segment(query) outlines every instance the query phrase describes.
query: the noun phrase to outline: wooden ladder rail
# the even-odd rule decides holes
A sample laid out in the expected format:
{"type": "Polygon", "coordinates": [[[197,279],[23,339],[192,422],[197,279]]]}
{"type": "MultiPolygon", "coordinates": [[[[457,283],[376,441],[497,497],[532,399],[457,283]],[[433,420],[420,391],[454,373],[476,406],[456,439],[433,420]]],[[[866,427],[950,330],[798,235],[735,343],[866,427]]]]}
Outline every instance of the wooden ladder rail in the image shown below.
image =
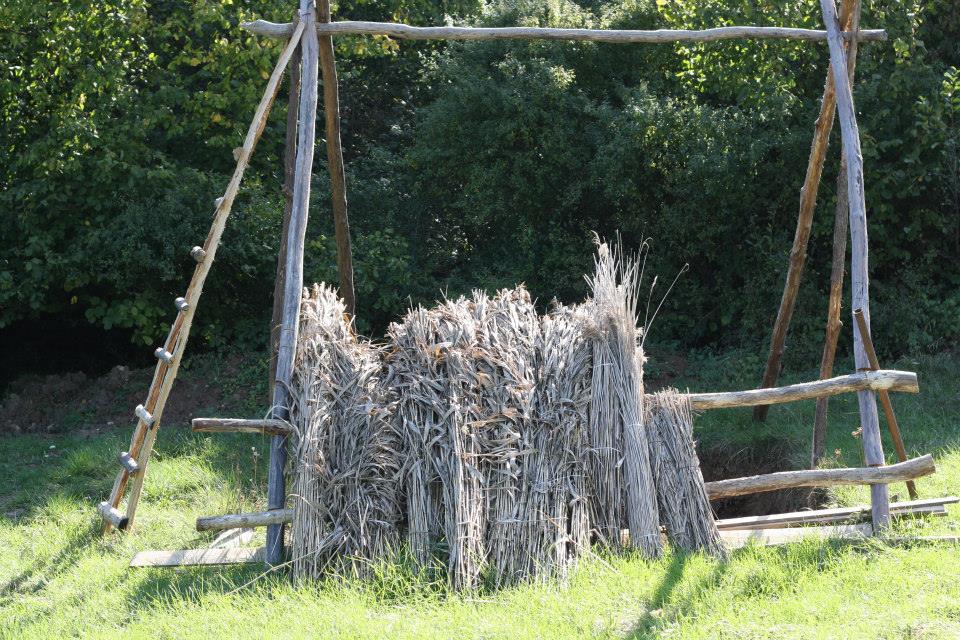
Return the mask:
{"type": "MultiPolygon", "coordinates": [[[[163,348],[163,355],[158,351],[158,362],[145,404],[137,409],[138,420],[128,453],[138,463],[127,503],[125,527],[132,527],[144,480],[147,466],[156,437],[163,411],[179,367],[202,289],[211,267],[244,173],[264,128],[286,67],[303,33],[303,22],[298,22],[293,33],[283,49],[268,82],[237,158],[236,168],[223,196],[217,199],[214,219],[203,247],[195,247],[190,251],[197,263],[185,297],[177,302],[178,314],[163,348]]],[[[107,506],[117,510],[124,496],[131,473],[125,466],[117,475],[107,506]]],[[[109,532],[115,526],[105,515],[103,533],[109,532]]],[[[101,503],[101,515],[110,511],[101,503]]]]}

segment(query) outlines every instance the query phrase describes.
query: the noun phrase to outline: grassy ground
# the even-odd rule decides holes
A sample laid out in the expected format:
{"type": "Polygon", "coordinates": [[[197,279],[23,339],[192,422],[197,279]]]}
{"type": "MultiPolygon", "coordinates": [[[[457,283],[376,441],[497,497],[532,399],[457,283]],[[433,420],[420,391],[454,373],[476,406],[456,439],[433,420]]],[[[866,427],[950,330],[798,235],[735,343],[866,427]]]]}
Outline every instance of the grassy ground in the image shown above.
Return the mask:
{"type": "MultiPolygon", "coordinates": [[[[898,549],[878,543],[805,542],[778,548],[745,548],[723,564],[697,555],[674,554],[652,564],[635,558],[600,558],[582,565],[566,584],[535,585],[470,596],[450,595],[440,585],[421,584],[399,570],[387,570],[371,583],[339,582],[295,587],[283,575],[261,575],[262,567],[128,570],[127,563],[136,550],[204,547],[213,537],[192,530],[195,517],[262,507],[265,442],[249,436],[195,436],[182,425],[169,425],[161,431],[134,534],[99,538],[92,506],[109,492],[116,452],[126,447],[130,433],[0,436],[0,626],[0,637],[126,637],[282,637],[551,638],[555,637],[640,638],[954,638],[960,635],[960,550],[931,544],[898,549]]],[[[960,412],[960,357],[940,356],[897,363],[897,367],[919,371],[922,394],[894,398],[910,453],[934,452],[940,472],[918,482],[923,498],[960,492],[960,435],[955,428],[960,412]]],[[[696,431],[704,446],[744,447],[771,435],[796,441],[794,467],[805,461],[813,402],[773,408],[766,427],[757,428],[747,410],[715,411],[698,418],[696,431]]],[[[753,387],[759,365],[735,355],[694,359],[674,384],[702,391],[753,387]]],[[[831,405],[830,464],[860,465],[855,398],[836,399],[831,405]]],[[[899,524],[897,530],[909,534],[958,533],[960,508],[948,518],[899,524]]],[[[832,495],[838,505],[864,502],[867,491],[853,488],[832,495]]],[[[791,375],[792,380],[814,378],[814,370],[791,375]]],[[[890,489],[906,498],[902,484],[890,489]]]]}

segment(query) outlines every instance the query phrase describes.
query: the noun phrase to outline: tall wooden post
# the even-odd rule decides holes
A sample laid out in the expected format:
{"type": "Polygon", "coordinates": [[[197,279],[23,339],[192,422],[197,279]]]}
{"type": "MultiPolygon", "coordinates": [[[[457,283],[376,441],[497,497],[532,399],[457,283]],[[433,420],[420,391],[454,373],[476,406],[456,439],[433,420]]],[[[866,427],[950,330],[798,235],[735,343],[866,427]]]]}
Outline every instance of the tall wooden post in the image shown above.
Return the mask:
{"type": "MultiPolygon", "coordinates": [[[[847,59],[834,0],[819,0],[828,34],[828,44],[837,97],[837,106],[843,143],[843,153],[847,163],[847,170],[851,247],[851,267],[852,309],[862,309],[865,327],[870,328],[868,249],[868,239],[864,187],[863,161],[851,87],[847,71],[847,59]]],[[[878,411],[874,392],[862,391],[858,393],[865,461],[870,466],[882,466],[885,462],[880,436],[878,411]]],[[[889,525],[889,507],[888,488],[886,484],[872,484],[871,489],[872,514],[875,531],[880,531],[889,525]]],[[[865,370],[871,367],[859,326],[853,322],[855,362],[858,369],[865,370]]]]}
{"type": "Polygon", "coordinates": [[[273,296],[273,305],[270,328],[270,356],[268,401],[272,404],[275,384],[280,330],[283,306],[284,273],[287,251],[287,237],[293,204],[293,197],[296,162],[298,110],[300,87],[300,62],[301,52],[298,44],[290,63],[289,89],[284,153],[283,157],[284,169],[283,193],[285,201],[273,296]]]}
{"type": "MultiPolygon", "coordinates": [[[[339,281],[339,293],[345,304],[347,311],[352,317],[355,313],[355,297],[352,260],[352,251],[347,206],[344,163],[341,142],[338,83],[332,35],[319,36],[319,56],[323,82],[327,155],[332,194],[332,204],[337,250],[337,261],[339,281]]],[[[331,22],[330,0],[317,0],[318,22],[327,23],[331,22]]]]}
{"type": "MultiPolygon", "coordinates": [[[[806,255],[823,167],[835,116],[836,95],[831,69],[827,76],[819,113],[816,122],[804,181],[800,194],[799,211],[794,239],[790,254],[788,270],[780,304],[772,332],[770,349],[761,384],[762,389],[775,386],[780,372],[788,328],[791,321],[798,292],[806,255]]],[[[859,0],[842,0],[841,14],[846,29],[852,12],[852,7],[855,3],[859,13],[859,0]]],[[[765,421],[769,406],[759,406],[754,409],[754,420],[765,421]]]]}
{"type": "MultiPolygon", "coordinates": [[[[288,419],[289,387],[292,378],[299,325],[299,317],[303,279],[303,254],[308,214],[315,141],[315,128],[318,94],[318,44],[316,26],[315,6],[313,0],[300,0],[300,19],[304,25],[301,43],[301,81],[296,162],[294,180],[293,203],[287,237],[287,252],[284,271],[283,305],[272,412],[275,418],[288,419]]],[[[286,436],[274,436],[271,441],[268,483],[268,508],[273,509],[284,508],[286,500],[285,468],[286,464],[286,436]]],[[[268,564],[275,565],[281,562],[283,554],[283,524],[273,524],[268,527],[265,559],[268,564]]]]}
{"type": "MultiPolygon", "coordinates": [[[[846,244],[848,228],[849,202],[847,191],[847,163],[841,148],[841,161],[837,181],[837,197],[833,238],[833,244],[828,311],[823,351],[820,368],[820,379],[827,379],[833,375],[833,367],[837,345],[842,325],[840,318],[841,302],[846,260],[846,244]]],[[[816,468],[824,454],[827,429],[827,421],[829,398],[817,398],[811,446],[811,468],[816,468]]],[[[847,62],[848,76],[852,88],[853,84],[858,49],[856,36],[847,43],[847,62]]],[[[854,0],[852,9],[844,22],[845,29],[855,34],[859,30],[860,12],[860,0],[854,0]]],[[[840,17],[844,18],[843,10],[850,3],[844,2],[840,17]]],[[[828,82],[832,82],[832,71],[828,76],[828,82]]]]}

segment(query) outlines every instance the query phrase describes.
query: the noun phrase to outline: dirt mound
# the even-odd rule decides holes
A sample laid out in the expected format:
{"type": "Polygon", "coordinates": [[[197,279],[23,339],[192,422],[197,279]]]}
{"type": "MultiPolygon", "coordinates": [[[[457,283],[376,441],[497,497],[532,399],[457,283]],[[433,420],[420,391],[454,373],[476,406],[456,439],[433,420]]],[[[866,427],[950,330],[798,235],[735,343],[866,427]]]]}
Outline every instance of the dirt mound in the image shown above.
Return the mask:
{"type": "MultiPolygon", "coordinates": [[[[153,374],[153,368],[131,369],[125,366],[116,366],[103,376],[91,376],[77,372],[52,375],[28,375],[11,382],[0,402],[0,435],[5,434],[98,431],[116,427],[131,428],[134,421],[134,407],[144,402],[153,374]]],[[[261,391],[232,384],[231,377],[212,374],[211,369],[227,371],[243,364],[228,360],[215,367],[205,366],[181,370],[163,415],[163,422],[168,425],[182,424],[197,416],[212,415],[220,410],[236,412],[242,407],[249,405],[249,395],[261,391]]]]}

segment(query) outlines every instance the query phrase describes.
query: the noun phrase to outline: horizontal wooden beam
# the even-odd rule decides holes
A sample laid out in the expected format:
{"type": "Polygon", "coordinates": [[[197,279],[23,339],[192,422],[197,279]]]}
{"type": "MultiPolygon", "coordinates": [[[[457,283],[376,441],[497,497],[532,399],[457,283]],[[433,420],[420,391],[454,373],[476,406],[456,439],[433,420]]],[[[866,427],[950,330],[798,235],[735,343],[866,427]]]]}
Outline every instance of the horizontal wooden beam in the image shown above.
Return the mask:
{"type": "Polygon", "coordinates": [[[741,547],[751,543],[756,543],[766,546],[785,544],[808,538],[828,539],[832,538],[843,539],[857,539],[869,537],[873,534],[873,528],[870,523],[861,524],[814,527],[739,530],[720,531],[721,538],[727,547],[732,549],[741,547]]]}
{"type": "Polygon", "coordinates": [[[934,473],[936,469],[932,456],[926,455],[889,466],[789,471],[710,482],[705,483],[708,496],[712,500],[748,494],[801,487],[823,487],[843,485],[887,484],[916,478],[934,473]]]}
{"type": "Polygon", "coordinates": [[[115,508],[107,501],[98,503],[97,510],[103,520],[109,523],[118,530],[126,530],[128,523],[128,519],[126,515],[115,508]]]}
{"type": "Polygon", "coordinates": [[[284,435],[289,433],[290,428],[288,423],[280,420],[272,419],[258,419],[254,420],[242,419],[212,418],[194,418],[192,422],[192,430],[196,432],[237,433],[237,432],[270,435],[284,435]]]}
{"type": "MultiPolygon", "coordinates": [[[[828,524],[853,521],[870,517],[870,506],[863,505],[851,507],[811,510],[765,515],[720,519],[716,521],[718,529],[723,530],[777,528],[795,526],[811,523],[828,524]]],[[[949,497],[891,503],[890,508],[891,517],[908,517],[918,515],[926,515],[939,516],[946,515],[946,505],[958,502],[960,497],[949,497]]]]}
{"type": "MultiPolygon", "coordinates": [[[[735,39],[787,39],[813,41],[827,41],[827,31],[796,28],[748,26],[729,26],[698,30],[619,30],[516,27],[487,28],[481,27],[432,26],[426,27],[384,22],[354,21],[340,21],[317,24],[317,33],[322,36],[379,35],[402,39],[479,40],[520,40],[535,39],[621,43],[649,43],[702,42],[735,39]]],[[[294,28],[293,23],[274,23],[262,20],[241,23],[241,27],[257,35],[279,38],[289,38],[294,28]]],[[[857,37],[858,42],[882,41],[887,39],[886,30],[859,30],[857,37]]],[[[850,34],[846,31],[843,36],[849,40],[850,34]]]]}
{"type": "Polygon", "coordinates": [[[276,509],[266,511],[201,517],[196,520],[196,527],[197,531],[220,530],[247,527],[255,527],[276,524],[288,523],[292,521],[292,509],[276,509]]]}
{"type": "Polygon", "coordinates": [[[161,567],[203,565],[216,565],[250,563],[262,563],[264,559],[264,548],[238,548],[222,548],[179,550],[147,551],[137,553],[130,562],[130,567],[161,567]]]}
{"type": "Polygon", "coordinates": [[[917,393],[919,389],[916,374],[912,372],[889,370],[859,372],[827,379],[779,387],[765,388],[743,391],[712,393],[698,393],[688,394],[693,409],[698,410],[776,404],[836,395],[842,393],[868,390],[877,391],[881,390],[917,393]]]}

